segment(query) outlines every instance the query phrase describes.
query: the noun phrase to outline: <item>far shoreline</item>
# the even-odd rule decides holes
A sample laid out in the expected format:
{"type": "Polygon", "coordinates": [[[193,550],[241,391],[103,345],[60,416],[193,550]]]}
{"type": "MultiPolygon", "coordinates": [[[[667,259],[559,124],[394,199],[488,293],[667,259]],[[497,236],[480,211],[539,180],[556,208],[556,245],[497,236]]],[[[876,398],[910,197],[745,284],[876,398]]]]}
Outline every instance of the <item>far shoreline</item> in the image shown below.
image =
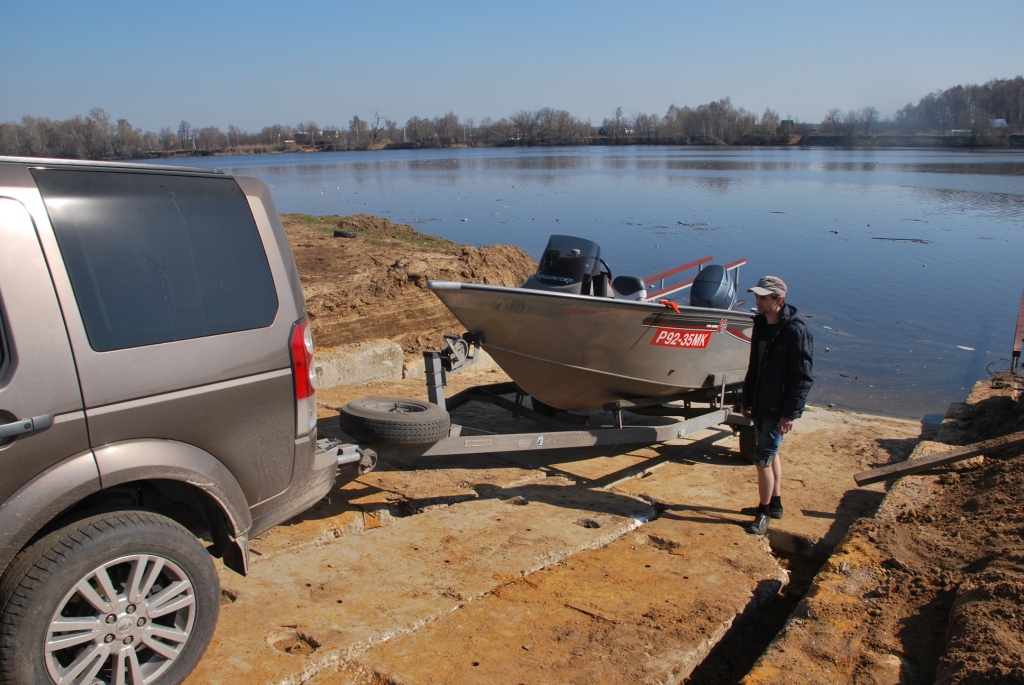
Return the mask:
{"type": "Polygon", "coordinates": [[[272,145],[249,145],[207,150],[152,150],[137,159],[161,159],[332,152],[382,152],[400,150],[429,150],[495,148],[594,147],[704,147],[731,148],[796,148],[873,149],[948,149],[971,150],[1007,150],[1024,149],[1024,134],[993,135],[978,137],[967,135],[926,134],[828,135],[806,134],[789,136],[787,141],[778,137],[771,139],[760,136],[746,136],[732,143],[726,143],[719,140],[651,140],[638,137],[598,138],[576,143],[563,141],[509,141],[503,144],[475,143],[456,143],[439,145],[416,143],[385,143],[359,147],[328,144],[315,146],[292,144],[272,145]]]}

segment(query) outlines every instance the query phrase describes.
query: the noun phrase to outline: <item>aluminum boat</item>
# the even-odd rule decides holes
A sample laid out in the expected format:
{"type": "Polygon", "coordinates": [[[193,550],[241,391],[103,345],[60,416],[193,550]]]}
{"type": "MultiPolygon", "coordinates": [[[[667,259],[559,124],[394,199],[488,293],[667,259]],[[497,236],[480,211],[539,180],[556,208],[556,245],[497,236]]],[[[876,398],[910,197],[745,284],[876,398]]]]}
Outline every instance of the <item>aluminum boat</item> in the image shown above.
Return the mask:
{"type": "Polygon", "coordinates": [[[738,269],[745,259],[725,266],[710,264],[709,257],[645,279],[623,276],[614,279],[596,243],[572,236],[551,236],[537,272],[520,288],[432,280],[427,285],[440,299],[520,388],[542,403],[558,409],[583,411],[599,409],[609,402],[642,398],[671,398],[693,390],[735,383],[743,379],[749,354],[753,314],[737,310],[738,269]],[[694,279],[647,293],[654,283],[694,267],[701,269],[694,279]],[[663,298],[690,289],[689,303],[685,305],[663,298]]]}

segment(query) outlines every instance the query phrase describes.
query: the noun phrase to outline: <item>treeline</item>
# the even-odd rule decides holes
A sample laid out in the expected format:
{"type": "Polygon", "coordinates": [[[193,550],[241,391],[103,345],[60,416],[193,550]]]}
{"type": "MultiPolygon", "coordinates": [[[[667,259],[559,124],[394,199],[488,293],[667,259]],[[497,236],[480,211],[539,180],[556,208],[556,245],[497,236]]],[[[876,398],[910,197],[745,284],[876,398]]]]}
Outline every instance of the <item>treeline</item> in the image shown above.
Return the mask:
{"type": "Polygon", "coordinates": [[[933,130],[964,130],[987,126],[994,120],[1002,120],[1016,132],[1024,129],[1024,77],[1018,76],[1014,79],[995,79],[983,85],[960,85],[930,94],[921,99],[917,105],[909,103],[896,113],[894,120],[896,126],[908,131],[933,130]]]}
{"type": "Polygon", "coordinates": [[[1024,132],[1024,77],[1018,76],[1013,79],[995,79],[982,85],[960,85],[926,95],[917,104],[909,103],[898,111],[890,121],[879,121],[877,109],[871,107],[843,112],[838,108],[829,108],[821,122],[820,132],[833,135],[848,135],[882,133],[906,134],[911,133],[966,134],[977,136],[990,134],[997,128],[1005,128],[1007,132],[1024,132]]]}
{"type": "Polygon", "coordinates": [[[620,106],[598,124],[577,118],[567,111],[545,108],[535,111],[521,110],[499,120],[462,118],[452,112],[434,118],[411,117],[403,125],[376,111],[367,120],[355,115],[343,127],[307,121],[292,125],[274,124],[254,133],[230,124],[225,132],[217,126],[197,127],[187,121],[153,132],[134,127],[125,119],[114,120],[104,109],[93,109],[88,115],[62,120],[24,116],[20,122],[0,123],[0,155],[97,159],[124,159],[162,156],[225,153],[255,153],[306,150],[352,150],[394,148],[521,145],[636,144],[774,144],[792,142],[792,136],[811,134],[848,137],[863,135],[931,133],[945,135],[969,133],[976,138],[998,132],[1024,132],[1024,76],[1009,79],[995,79],[983,85],[961,85],[925,96],[916,104],[909,103],[891,119],[883,120],[874,106],[844,112],[837,107],[827,110],[818,124],[784,120],[770,107],[760,114],[734,107],[729,97],[695,107],[671,105],[664,115],[625,111],[620,106]]]}

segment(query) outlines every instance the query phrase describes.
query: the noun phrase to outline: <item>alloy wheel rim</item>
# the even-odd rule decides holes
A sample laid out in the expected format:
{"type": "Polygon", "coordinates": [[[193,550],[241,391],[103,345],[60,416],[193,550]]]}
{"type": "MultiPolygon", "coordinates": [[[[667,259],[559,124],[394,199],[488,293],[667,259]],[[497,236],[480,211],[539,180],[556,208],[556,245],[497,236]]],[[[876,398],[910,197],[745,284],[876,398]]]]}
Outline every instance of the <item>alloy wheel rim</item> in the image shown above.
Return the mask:
{"type": "Polygon", "coordinates": [[[48,674],[56,685],[90,685],[96,682],[113,685],[145,685],[155,681],[166,672],[182,653],[191,635],[196,615],[196,602],[192,583],[181,568],[168,559],[155,555],[138,554],[119,557],[97,567],[80,579],[60,602],[48,625],[44,649],[44,656],[48,674]]]}

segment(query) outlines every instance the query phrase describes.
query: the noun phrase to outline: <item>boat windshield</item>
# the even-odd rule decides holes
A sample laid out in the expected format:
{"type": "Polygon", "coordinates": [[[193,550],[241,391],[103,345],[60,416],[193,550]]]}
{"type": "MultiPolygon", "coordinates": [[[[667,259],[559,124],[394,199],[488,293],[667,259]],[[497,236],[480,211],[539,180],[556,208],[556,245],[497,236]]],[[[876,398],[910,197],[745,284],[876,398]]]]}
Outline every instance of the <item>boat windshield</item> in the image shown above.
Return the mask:
{"type": "Polygon", "coordinates": [[[552,285],[568,285],[582,282],[584,277],[592,274],[600,256],[600,248],[598,244],[588,240],[572,236],[554,235],[549,238],[549,242],[541,258],[536,278],[552,285]]]}

